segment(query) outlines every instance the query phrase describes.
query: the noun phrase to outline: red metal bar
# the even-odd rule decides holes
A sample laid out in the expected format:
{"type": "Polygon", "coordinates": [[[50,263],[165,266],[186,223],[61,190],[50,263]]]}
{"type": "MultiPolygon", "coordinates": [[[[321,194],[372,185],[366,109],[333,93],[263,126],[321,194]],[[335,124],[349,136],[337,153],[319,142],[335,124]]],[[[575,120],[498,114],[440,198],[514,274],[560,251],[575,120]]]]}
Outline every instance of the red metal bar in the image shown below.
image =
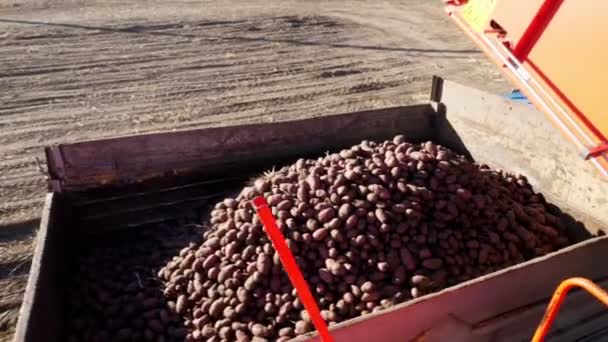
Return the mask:
{"type": "Polygon", "coordinates": [[[526,60],[530,52],[542,35],[544,31],[562,4],[564,0],[545,0],[543,4],[518,42],[512,53],[522,62],[526,60]]]}
{"type": "Polygon", "coordinates": [[[604,142],[599,145],[589,150],[585,158],[587,160],[591,158],[595,158],[605,153],[608,153],[608,142],[604,142]]]}
{"type": "Polygon", "coordinates": [[[310,315],[313,324],[317,330],[323,342],[333,342],[333,339],[324,320],[321,315],[315,300],[310,291],[308,285],[303,276],[300,269],[297,264],[278,227],[266,200],[262,197],[258,197],[253,200],[254,206],[267,234],[271,240],[277,252],[291,282],[296,290],[303,305],[310,315]]]}
{"type": "Polygon", "coordinates": [[[561,305],[569,291],[574,287],[578,287],[582,288],[591,294],[597,299],[608,306],[608,294],[598,286],[589,280],[584,278],[576,277],[574,278],[570,278],[562,282],[555,291],[551,300],[547,308],[546,312],[533,337],[531,342],[542,342],[548,333],[561,305]]]}

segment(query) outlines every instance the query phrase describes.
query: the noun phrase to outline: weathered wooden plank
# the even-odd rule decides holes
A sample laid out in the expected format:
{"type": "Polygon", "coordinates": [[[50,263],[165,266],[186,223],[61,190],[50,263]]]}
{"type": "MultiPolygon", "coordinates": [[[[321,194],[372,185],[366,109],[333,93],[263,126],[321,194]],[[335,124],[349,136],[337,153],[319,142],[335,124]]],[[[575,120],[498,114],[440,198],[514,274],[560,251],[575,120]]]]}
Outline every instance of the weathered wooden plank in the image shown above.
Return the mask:
{"type": "Polygon", "coordinates": [[[411,140],[418,141],[432,136],[431,125],[433,109],[430,105],[418,105],[335,115],[292,121],[211,128],[179,132],[152,134],[55,146],[47,149],[48,165],[52,184],[60,183],[63,190],[79,190],[111,184],[122,184],[171,175],[195,172],[201,174],[244,173],[261,163],[268,165],[285,159],[317,154],[355,144],[364,139],[384,138],[397,134],[404,134],[411,140]]]}

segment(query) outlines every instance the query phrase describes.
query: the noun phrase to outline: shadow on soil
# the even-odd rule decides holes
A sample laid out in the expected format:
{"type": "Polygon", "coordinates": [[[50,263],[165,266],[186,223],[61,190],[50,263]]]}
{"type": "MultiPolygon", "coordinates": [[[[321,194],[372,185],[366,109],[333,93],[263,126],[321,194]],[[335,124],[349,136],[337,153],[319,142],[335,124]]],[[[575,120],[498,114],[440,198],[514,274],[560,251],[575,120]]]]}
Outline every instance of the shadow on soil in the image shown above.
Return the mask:
{"type": "MultiPolygon", "coordinates": [[[[4,279],[27,274],[31,266],[31,253],[33,250],[33,239],[31,246],[27,240],[31,239],[39,226],[40,220],[29,220],[10,224],[0,225],[0,243],[7,244],[8,249],[15,247],[15,251],[20,251],[17,253],[8,253],[0,256],[0,279],[4,279]]],[[[0,307],[0,312],[3,310],[0,307]]]]}
{"type": "MultiPolygon", "coordinates": [[[[392,51],[416,54],[431,57],[435,56],[445,58],[468,58],[468,54],[476,54],[481,53],[476,49],[458,49],[454,50],[444,49],[433,49],[411,48],[365,45],[361,45],[338,43],[328,43],[304,41],[295,39],[286,39],[262,37],[230,36],[212,36],[195,34],[168,32],[162,30],[182,28],[183,24],[156,25],[144,26],[138,25],[121,28],[83,25],[37,21],[17,20],[0,18],[0,22],[5,23],[59,27],[82,30],[134,34],[144,34],[158,36],[162,36],[179,37],[192,39],[196,38],[212,41],[238,41],[242,42],[259,41],[273,43],[282,43],[305,46],[324,46],[334,48],[341,48],[384,51],[392,51]]],[[[215,22],[205,22],[196,24],[196,26],[202,26],[240,24],[246,23],[246,21],[219,21],[215,22]]],[[[305,25],[306,22],[295,17],[288,17],[282,19],[292,27],[299,27],[305,25]]],[[[263,31],[260,27],[252,26],[244,30],[250,32],[259,31],[263,31]]],[[[43,38],[43,36],[36,36],[35,38],[43,38]]],[[[33,39],[31,38],[20,38],[23,39],[33,39]]],[[[327,27],[332,26],[323,25],[327,27]]]]}
{"type": "Polygon", "coordinates": [[[12,241],[17,240],[21,240],[35,233],[40,223],[40,219],[34,219],[30,220],[7,224],[0,224],[0,242],[12,241]]]}

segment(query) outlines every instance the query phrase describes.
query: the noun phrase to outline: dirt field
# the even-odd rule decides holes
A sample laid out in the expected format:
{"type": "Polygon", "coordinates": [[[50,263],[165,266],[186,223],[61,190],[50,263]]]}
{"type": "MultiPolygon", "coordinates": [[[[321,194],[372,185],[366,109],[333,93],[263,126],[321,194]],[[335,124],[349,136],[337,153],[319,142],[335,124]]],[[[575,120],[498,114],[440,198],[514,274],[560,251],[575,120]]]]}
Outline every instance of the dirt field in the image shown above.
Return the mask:
{"type": "Polygon", "coordinates": [[[446,18],[438,1],[409,0],[373,1],[165,1],[4,0],[0,5],[0,329],[0,340],[9,339],[16,320],[29,266],[36,226],[45,191],[43,146],[112,136],[246,122],[280,120],[419,102],[427,100],[431,76],[437,74],[456,81],[495,92],[506,92],[509,88],[498,72],[446,18]]]}

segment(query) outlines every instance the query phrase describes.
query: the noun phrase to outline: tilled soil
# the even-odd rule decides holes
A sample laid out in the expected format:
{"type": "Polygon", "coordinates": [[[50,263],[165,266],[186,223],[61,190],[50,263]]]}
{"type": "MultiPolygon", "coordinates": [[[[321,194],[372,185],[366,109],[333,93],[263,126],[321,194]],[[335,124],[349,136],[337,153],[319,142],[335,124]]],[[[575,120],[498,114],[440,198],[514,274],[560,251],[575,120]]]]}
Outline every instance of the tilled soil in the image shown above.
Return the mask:
{"type": "Polygon", "coordinates": [[[33,236],[46,191],[43,146],[113,136],[247,122],[271,121],[422,102],[427,100],[432,75],[436,74],[452,80],[495,92],[505,92],[510,88],[491,64],[445,16],[439,1],[299,1],[128,1],[39,0],[23,1],[10,0],[0,4],[0,213],[0,328],[0,338],[9,338],[16,319],[33,249],[33,236]]]}

